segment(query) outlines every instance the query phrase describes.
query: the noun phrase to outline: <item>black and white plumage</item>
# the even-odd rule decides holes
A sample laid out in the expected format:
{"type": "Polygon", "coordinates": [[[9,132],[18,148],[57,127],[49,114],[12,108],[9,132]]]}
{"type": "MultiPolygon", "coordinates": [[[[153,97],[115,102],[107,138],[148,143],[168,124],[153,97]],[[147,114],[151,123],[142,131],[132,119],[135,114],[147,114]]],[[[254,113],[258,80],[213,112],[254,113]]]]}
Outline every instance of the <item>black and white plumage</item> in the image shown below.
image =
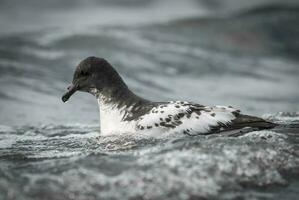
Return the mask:
{"type": "Polygon", "coordinates": [[[96,97],[98,101],[100,111],[101,131],[103,135],[126,133],[144,132],[152,134],[157,133],[168,133],[177,132],[189,135],[205,134],[248,127],[263,129],[271,128],[276,125],[260,118],[241,114],[240,111],[230,106],[204,106],[199,104],[183,101],[155,102],[146,100],[136,95],[130,90],[116,71],[105,59],[94,57],[88,57],[79,63],[74,74],[72,85],[68,87],[68,91],[63,95],[62,99],[65,103],[76,91],[82,91],[90,93],[96,97]]]}

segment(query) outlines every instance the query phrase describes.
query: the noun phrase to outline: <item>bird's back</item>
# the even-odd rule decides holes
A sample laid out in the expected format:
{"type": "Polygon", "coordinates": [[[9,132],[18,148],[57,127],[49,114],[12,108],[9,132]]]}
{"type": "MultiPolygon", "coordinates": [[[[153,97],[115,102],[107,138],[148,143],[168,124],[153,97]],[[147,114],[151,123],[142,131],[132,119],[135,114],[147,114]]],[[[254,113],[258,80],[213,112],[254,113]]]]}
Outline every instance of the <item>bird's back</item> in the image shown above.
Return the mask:
{"type": "Polygon", "coordinates": [[[138,119],[137,128],[142,131],[169,132],[181,132],[188,135],[206,134],[230,130],[237,129],[241,129],[247,127],[252,127],[260,129],[271,128],[275,126],[275,124],[266,121],[260,118],[241,114],[240,111],[230,106],[205,106],[184,101],[178,101],[174,102],[169,102],[159,103],[138,119]]]}

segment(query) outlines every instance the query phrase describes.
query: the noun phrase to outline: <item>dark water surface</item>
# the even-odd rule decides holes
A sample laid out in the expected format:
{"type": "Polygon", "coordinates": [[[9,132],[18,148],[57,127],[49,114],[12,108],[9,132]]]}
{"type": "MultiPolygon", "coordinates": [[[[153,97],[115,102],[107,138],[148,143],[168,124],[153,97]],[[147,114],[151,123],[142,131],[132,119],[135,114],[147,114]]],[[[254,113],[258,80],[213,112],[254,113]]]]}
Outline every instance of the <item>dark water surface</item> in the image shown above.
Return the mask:
{"type": "Polygon", "coordinates": [[[269,6],[220,16],[211,14],[196,1],[185,3],[165,1],[144,1],[138,4],[132,0],[118,1],[114,4],[108,1],[82,3],[78,2],[71,6],[48,1],[42,6],[31,1],[26,5],[15,6],[17,1],[1,1],[0,58],[0,199],[50,199],[61,200],[74,199],[78,200],[103,199],[289,199],[296,199],[299,194],[299,94],[298,90],[299,80],[299,9],[295,6],[269,6]],[[98,108],[95,99],[90,95],[78,93],[65,105],[59,100],[66,87],[70,83],[75,66],[83,58],[92,55],[104,57],[112,63],[136,93],[152,100],[188,100],[209,105],[231,105],[239,108],[246,113],[262,116],[283,125],[273,130],[251,132],[240,136],[220,135],[189,137],[180,135],[151,138],[139,135],[127,135],[104,137],[100,135],[98,108]]]}
{"type": "MultiPolygon", "coordinates": [[[[225,135],[219,135],[188,137],[180,136],[153,138],[123,135],[119,136],[101,137],[97,126],[87,126],[81,125],[65,126],[51,125],[43,126],[1,127],[0,156],[1,163],[0,168],[0,195],[1,199],[162,199],[297,199],[299,183],[299,139],[298,134],[299,124],[297,115],[288,125],[271,131],[264,131],[252,132],[236,137],[225,135]]],[[[281,119],[290,117],[282,114],[278,117],[281,119]]]]}

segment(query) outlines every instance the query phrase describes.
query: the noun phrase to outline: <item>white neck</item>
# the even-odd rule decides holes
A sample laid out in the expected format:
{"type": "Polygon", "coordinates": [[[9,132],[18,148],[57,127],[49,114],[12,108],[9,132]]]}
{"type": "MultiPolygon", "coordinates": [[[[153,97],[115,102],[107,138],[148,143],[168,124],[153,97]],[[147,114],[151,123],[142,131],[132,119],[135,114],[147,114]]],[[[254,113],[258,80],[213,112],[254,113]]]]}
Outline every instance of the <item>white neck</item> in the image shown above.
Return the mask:
{"type": "Polygon", "coordinates": [[[99,96],[97,100],[98,102],[100,113],[100,117],[101,135],[119,134],[125,132],[129,133],[133,133],[135,132],[136,122],[134,121],[122,121],[126,114],[125,109],[126,108],[117,108],[116,104],[109,103],[105,103],[103,99],[103,97],[99,96]]]}

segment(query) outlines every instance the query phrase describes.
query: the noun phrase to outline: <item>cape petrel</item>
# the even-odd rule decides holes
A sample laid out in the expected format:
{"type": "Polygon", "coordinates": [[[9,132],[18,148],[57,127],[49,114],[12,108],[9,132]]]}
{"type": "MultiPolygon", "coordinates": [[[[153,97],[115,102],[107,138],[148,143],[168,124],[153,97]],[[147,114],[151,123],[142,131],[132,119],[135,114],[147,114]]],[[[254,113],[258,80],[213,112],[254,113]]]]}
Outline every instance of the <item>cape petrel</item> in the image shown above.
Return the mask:
{"type": "Polygon", "coordinates": [[[205,106],[200,104],[184,101],[154,102],[144,99],[135,94],[131,91],[117,72],[104,58],[88,57],[79,63],[74,74],[72,83],[68,88],[67,92],[61,97],[64,103],[77,91],[81,91],[90,93],[95,96],[99,104],[100,116],[100,126],[102,135],[126,133],[167,133],[177,132],[189,135],[206,134],[224,131],[241,129],[247,127],[259,129],[264,129],[273,128],[275,124],[254,116],[245,115],[241,114],[239,110],[229,106],[205,106]]]}

